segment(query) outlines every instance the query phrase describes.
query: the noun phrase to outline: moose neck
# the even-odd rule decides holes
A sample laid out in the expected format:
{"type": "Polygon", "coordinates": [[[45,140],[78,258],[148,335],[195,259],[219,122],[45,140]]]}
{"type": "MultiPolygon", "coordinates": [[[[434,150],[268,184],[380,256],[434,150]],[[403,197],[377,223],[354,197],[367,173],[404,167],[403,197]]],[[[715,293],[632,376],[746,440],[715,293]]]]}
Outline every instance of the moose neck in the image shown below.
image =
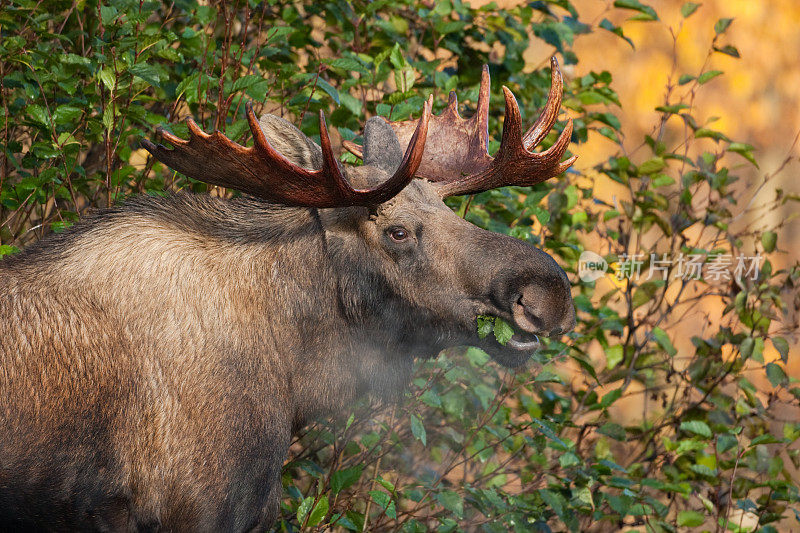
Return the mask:
{"type": "Polygon", "coordinates": [[[318,415],[342,410],[351,400],[373,388],[383,388],[387,371],[381,360],[386,355],[364,341],[363,329],[346,315],[341,295],[346,293],[336,262],[331,259],[316,209],[282,207],[249,198],[228,201],[197,195],[180,195],[164,198],[142,197],[92,217],[72,229],[3,262],[0,275],[10,283],[26,283],[66,304],[48,308],[48,319],[60,324],[74,320],[71,303],[87,301],[86,306],[101,309],[106,319],[101,328],[85,333],[91,339],[110,330],[126,332],[118,346],[138,346],[137,353],[110,350],[108,354],[75,349],[86,360],[79,364],[99,366],[104,358],[113,358],[117,365],[161,367],[166,387],[178,391],[190,380],[199,385],[225,382],[224,389],[254,402],[279,403],[295,428],[318,415]]]}
{"type": "MultiPolygon", "coordinates": [[[[312,307],[304,310],[305,325],[301,324],[303,338],[294,340],[297,350],[294,356],[292,389],[295,397],[296,413],[294,424],[296,430],[312,417],[342,412],[355,398],[371,392],[383,398],[395,398],[410,381],[415,352],[403,341],[407,313],[402,303],[385,284],[379,266],[371,263],[375,254],[366,249],[354,249],[341,241],[335,231],[329,231],[331,210],[314,211],[314,215],[323,227],[319,242],[315,237],[313,246],[320,246],[321,256],[313,275],[316,282],[312,307]]],[[[348,218],[361,208],[340,210],[339,222],[348,218]]]]}

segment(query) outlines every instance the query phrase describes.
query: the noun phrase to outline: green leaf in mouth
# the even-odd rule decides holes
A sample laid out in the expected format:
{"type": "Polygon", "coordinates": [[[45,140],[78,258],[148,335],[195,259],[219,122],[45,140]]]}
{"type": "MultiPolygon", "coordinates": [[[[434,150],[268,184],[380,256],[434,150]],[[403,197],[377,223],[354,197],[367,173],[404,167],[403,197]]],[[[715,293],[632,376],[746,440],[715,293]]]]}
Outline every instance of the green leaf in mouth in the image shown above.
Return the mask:
{"type": "Polygon", "coordinates": [[[502,345],[506,345],[515,332],[513,326],[501,318],[488,315],[478,315],[477,320],[478,336],[483,340],[488,334],[493,332],[496,340],[502,345]]]}

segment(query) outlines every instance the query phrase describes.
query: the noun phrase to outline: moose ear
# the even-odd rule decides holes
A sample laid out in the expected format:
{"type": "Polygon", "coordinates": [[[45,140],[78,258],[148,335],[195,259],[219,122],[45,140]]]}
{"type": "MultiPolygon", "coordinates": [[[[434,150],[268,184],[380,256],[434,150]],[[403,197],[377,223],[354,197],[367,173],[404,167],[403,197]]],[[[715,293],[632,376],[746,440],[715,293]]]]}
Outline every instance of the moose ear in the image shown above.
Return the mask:
{"type": "Polygon", "coordinates": [[[399,167],[403,159],[404,154],[396,135],[390,125],[382,117],[372,117],[366,121],[364,132],[363,162],[365,166],[377,167],[390,175],[399,167]]]}
{"type": "Polygon", "coordinates": [[[263,114],[259,120],[259,124],[271,146],[292,163],[309,170],[320,170],[323,166],[323,158],[321,148],[291,123],[280,117],[270,114],[263,114]]]}

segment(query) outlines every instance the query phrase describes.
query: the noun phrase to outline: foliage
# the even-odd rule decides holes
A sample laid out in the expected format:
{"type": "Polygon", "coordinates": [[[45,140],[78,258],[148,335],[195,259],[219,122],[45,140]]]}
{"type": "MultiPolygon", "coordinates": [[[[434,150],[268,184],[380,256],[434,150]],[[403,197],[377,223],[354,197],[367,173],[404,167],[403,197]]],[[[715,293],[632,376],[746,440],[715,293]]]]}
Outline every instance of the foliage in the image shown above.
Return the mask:
{"type": "MultiPolygon", "coordinates": [[[[601,135],[620,146],[618,154],[592,169],[530,188],[507,188],[451,201],[452,208],[478,225],[526,240],[553,254],[572,277],[579,325],[567,342],[550,341],[528,370],[507,373],[491,363],[480,349],[450,350],[421,366],[403,404],[384,406],[364,402],[355,415],[315,425],[296,438],[285,470],[282,530],[317,529],[369,530],[605,531],[633,525],[648,531],[674,531],[686,527],[738,531],[778,531],[778,523],[798,525],[799,480],[789,472],[800,467],[797,446],[800,424],[779,414],[799,407],[800,385],[784,371],[791,338],[786,314],[797,305],[798,265],[780,270],[772,265],[780,250],[779,227],[756,233],[736,221],[798,199],[781,191],[766,205],[740,205],[749,194],[735,176],[742,163],[755,165],[754,148],[730,139],[692,106],[696,92],[722,72],[704,69],[698,73],[672,72],[653,132],[634,152],[625,149],[611,72],[592,72],[566,82],[564,103],[575,123],[576,153],[590,135],[601,135]],[[643,254],[642,272],[654,270],[650,255],[765,256],[756,277],[742,283],[662,279],[582,282],[577,277],[578,258],[585,248],[600,252],[611,265],[634,253],[643,254]],[[619,184],[615,203],[596,198],[595,185],[619,184]],[[634,398],[643,414],[632,420],[620,406],[634,398]],[[692,331],[691,343],[678,342],[678,332],[692,331]],[[682,327],[685,315],[705,327],[682,327]]],[[[309,135],[318,136],[318,110],[324,110],[343,138],[354,139],[367,116],[379,114],[397,119],[414,116],[430,93],[441,110],[446,92],[457,88],[468,113],[474,107],[481,65],[489,62],[493,78],[491,149],[496,149],[503,107],[497,89],[504,83],[516,92],[524,117],[533,117],[546,98],[550,73],[526,64],[522,54],[533,43],[551,48],[566,66],[579,63],[571,45],[578,36],[601,30],[617,34],[623,47],[634,43],[608,19],[583,22],[569,0],[538,1],[508,10],[450,2],[332,0],[313,4],[165,2],[117,0],[107,3],[17,0],[0,2],[0,256],[68,226],[92,208],[107,206],[136,193],[160,194],[185,188],[204,193],[209,187],[165,169],[139,148],[138,140],[159,125],[185,136],[184,118],[191,114],[204,129],[219,129],[245,143],[244,103],[291,117],[309,135]]],[[[618,0],[613,9],[648,24],[658,23],[658,12],[637,0],[618,0]]],[[[739,54],[724,38],[731,19],[716,22],[711,53],[739,54]]],[[[488,317],[480,327],[507,339],[505,328],[488,317]]],[[[686,3],[681,15],[693,16],[698,4],[686,3]]]]}

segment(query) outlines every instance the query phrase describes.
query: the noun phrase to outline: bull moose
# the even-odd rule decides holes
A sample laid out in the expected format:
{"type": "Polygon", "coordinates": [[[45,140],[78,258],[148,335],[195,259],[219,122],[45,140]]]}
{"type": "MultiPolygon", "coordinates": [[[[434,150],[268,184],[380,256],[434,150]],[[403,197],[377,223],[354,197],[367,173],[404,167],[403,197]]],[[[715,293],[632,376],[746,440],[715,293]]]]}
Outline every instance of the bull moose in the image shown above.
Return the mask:
{"type": "Polygon", "coordinates": [[[278,518],[281,468],[293,433],[311,418],[336,411],[361,394],[401,390],[410,379],[413,361],[457,345],[480,345],[504,366],[519,367],[540,345],[539,335],[559,335],[575,327],[575,314],[567,275],[548,254],[522,241],[475,227],[449,209],[442,199],[509,185],[531,186],[565,171],[575,158],[561,162],[571,138],[571,121],[548,151],[532,153],[555,123],[561,103],[562,77],[553,59],[551,88],[546,106],[535,124],[523,135],[519,110],[513,94],[504,86],[506,112],[501,145],[494,158],[487,153],[490,74],[484,66],[475,116],[461,119],[454,92],[441,115],[432,115],[432,97],[425,104],[419,121],[390,122],[376,116],[366,121],[363,146],[345,146],[363,158],[363,165],[345,169],[334,154],[322,113],[319,146],[282,118],[246,111],[255,145],[243,148],[220,133],[206,134],[189,118],[189,140],[161,131],[172,149],[143,140],[143,147],[162,163],[187,176],[245,193],[234,200],[182,193],[168,197],[138,197],[102,211],[0,263],[0,529],[19,531],[262,531],[278,518]],[[517,332],[505,346],[476,334],[477,315],[492,315],[514,322],[517,332]]]}

